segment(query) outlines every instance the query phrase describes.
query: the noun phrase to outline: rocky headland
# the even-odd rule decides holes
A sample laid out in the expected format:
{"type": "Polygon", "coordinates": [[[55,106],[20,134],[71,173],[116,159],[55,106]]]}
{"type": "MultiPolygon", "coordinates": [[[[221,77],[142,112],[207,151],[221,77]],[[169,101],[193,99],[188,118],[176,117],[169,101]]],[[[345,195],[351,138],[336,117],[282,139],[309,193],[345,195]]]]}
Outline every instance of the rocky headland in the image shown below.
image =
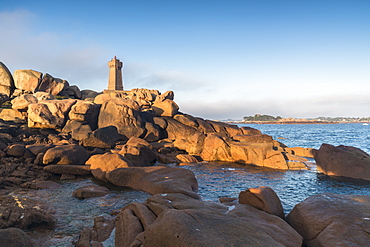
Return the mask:
{"type": "Polygon", "coordinates": [[[73,244],[77,246],[104,246],[103,242],[114,233],[116,246],[303,246],[336,246],[344,241],[353,246],[360,246],[369,242],[370,222],[368,213],[370,209],[370,198],[366,196],[324,194],[308,197],[285,216],[279,198],[270,187],[250,188],[241,192],[239,198],[221,198],[219,203],[203,202],[197,192],[198,184],[194,173],[180,165],[216,161],[234,162],[280,170],[295,169],[308,169],[307,157],[316,159],[320,171],[331,176],[346,176],[370,181],[370,158],[366,153],[351,147],[330,147],[325,144],[318,150],[299,147],[289,147],[256,129],[195,117],[182,112],[174,100],[174,92],[169,91],[162,93],[152,89],[134,89],[127,91],[108,91],[103,93],[80,89],[64,80],[32,70],[17,70],[12,75],[4,64],[0,62],[0,102],[2,106],[0,114],[0,213],[0,241],[7,246],[39,246],[43,244],[24,233],[37,229],[52,230],[57,221],[46,205],[41,207],[34,200],[17,197],[11,193],[18,187],[27,190],[60,188],[58,181],[80,177],[94,177],[100,184],[78,188],[70,195],[82,200],[93,197],[100,197],[110,193],[109,186],[127,187],[152,194],[146,201],[124,205],[111,213],[110,217],[96,216],[93,227],[83,229],[73,244]],[[356,222],[356,226],[347,231],[344,226],[349,222],[356,222]],[[327,205],[324,212],[319,205],[327,205]]]}

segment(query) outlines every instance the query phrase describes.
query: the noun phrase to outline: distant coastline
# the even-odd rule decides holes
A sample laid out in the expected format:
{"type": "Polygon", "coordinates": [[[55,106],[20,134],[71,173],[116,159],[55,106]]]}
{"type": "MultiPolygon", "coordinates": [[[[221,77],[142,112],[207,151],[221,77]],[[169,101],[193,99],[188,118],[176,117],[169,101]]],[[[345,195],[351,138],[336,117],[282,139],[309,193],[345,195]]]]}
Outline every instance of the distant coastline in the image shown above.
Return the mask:
{"type": "Polygon", "coordinates": [[[349,122],[323,121],[309,121],[311,120],[302,121],[296,120],[298,121],[227,121],[228,123],[243,124],[331,124],[348,123],[352,123],[354,122],[349,122]]]}
{"type": "Polygon", "coordinates": [[[370,121],[328,121],[308,120],[303,120],[295,119],[297,120],[293,120],[283,121],[285,120],[279,121],[223,121],[227,123],[240,124],[286,124],[344,124],[357,123],[366,124],[370,124],[370,121]]]}
{"type": "Polygon", "coordinates": [[[243,124],[326,124],[355,123],[370,124],[370,117],[328,117],[308,118],[310,119],[302,118],[294,118],[290,117],[286,118],[283,118],[279,116],[275,117],[270,115],[255,114],[254,116],[247,116],[242,119],[244,120],[232,120],[230,119],[223,121],[228,123],[243,124]]]}

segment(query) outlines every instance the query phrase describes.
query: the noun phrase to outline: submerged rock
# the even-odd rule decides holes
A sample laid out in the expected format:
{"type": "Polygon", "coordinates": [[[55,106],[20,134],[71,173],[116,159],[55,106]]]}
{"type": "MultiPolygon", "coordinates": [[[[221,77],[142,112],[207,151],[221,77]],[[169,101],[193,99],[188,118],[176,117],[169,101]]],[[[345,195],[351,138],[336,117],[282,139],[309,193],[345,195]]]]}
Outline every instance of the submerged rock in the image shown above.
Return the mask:
{"type": "Polygon", "coordinates": [[[74,192],[73,190],[72,196],[81,199],[85,199],[95,197],[100,197],[108,194],[109,193],[109,189],[105,187],[101,186],[93,185],[89,185],[78,188],[74,192]]]}

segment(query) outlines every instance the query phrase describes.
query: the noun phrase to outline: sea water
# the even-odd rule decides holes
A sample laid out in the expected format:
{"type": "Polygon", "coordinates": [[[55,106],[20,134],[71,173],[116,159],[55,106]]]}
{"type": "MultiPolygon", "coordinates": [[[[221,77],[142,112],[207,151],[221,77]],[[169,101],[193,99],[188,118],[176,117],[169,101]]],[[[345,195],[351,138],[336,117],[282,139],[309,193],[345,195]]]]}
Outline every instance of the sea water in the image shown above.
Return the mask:
{"type": "MultiPolygon", "coordinates": [[[[298,203],[310,196],[321,193],[357,194],[370,196],[370,181],[351,179],[329,177],[317,172],[315,168],[315,164],[313,158],[309,161],[312,165],[310,170],[291,170],[283,171],[233,163],[207,163],[200,165],[186,167],[193,171],[197,178],[199,186],[199,193],[204,200],[217,201],[219,197],[233,197],[237,198],[240,192],[249,188],[263,186],[269,186],[277,193],[282,202],[284,210],[287,214],[298,203]]],[[[240,127],[247,126],[261,130],[262,133],[270,135],[275,139],[283,143],[289,147],[302,147],[319,149],[322,143],[326,143],[334,145],[344,145],[357,147],[370,154],[370,125],[356,124],[290,124],[286,125],[282,124],[241,124],[240,127]]]]}

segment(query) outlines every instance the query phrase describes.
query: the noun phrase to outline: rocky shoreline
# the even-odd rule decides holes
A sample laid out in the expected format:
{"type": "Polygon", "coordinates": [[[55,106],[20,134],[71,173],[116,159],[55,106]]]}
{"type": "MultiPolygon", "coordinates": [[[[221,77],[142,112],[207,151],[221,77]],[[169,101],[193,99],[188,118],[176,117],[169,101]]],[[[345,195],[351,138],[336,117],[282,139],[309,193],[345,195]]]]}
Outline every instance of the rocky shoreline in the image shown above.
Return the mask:
{"type": "Polygon", "coordinates": [[[62,185],[53,181],[74,179],[83,176],[95,177],[101,185],[89,185],[77,189],[70,195],[82,200],[94,197],[100,197],[110,193],[108,184],[148,192],[151,196],[146,201],[131,203],[111,212],[111,216],[96,216],[93,227],[82,230],[74,246],[101,246],[111,235],[115,237],[115,246],[303,246],[335,246],[344,241],[360,246],[369,242],[369,222],[370,196],[325,194],[312,196],[297,205],[286,217],[283,212],[280,200],[273,190],[268,187],[250,188],[240,193],[239,198],[221,198],[219,203],[203,202],[198,194],[198,183],[192,171],[181,168],[182,164],[216,161],[235,162],[275,169],[308,169],[306,157],[314,157],[321,171],[331,176],[346,176],[370,181],[370,157],[360,150],[351,147],[323,145],[319,150],[297,147],[288,147],[256,129],[203,119],[179,112],[172,90],[161,94],[158,90],[142,89],[99,93],[69,85],[67,81],[31,70],[20,70],[11,74],[4,64],[0,63],[0,97],[4,105],[0,113],[0,199],[1,203],[0,240],[7,246],[41,246],[37,239],[33,239],[24,232],[40,229],[51,231],[55,226],[56,220],[47,205],[39,206],[37,201],[15,196],[11,193],[16,189],[54,189],[62,185]],[[355,227],[343,228],[349,222],[355,222],[355,227]],[[316,205],[327,205],[328,210],[324,210],[316,205]],[[348,163],[353,169],[348,170],[348,163]]]}

